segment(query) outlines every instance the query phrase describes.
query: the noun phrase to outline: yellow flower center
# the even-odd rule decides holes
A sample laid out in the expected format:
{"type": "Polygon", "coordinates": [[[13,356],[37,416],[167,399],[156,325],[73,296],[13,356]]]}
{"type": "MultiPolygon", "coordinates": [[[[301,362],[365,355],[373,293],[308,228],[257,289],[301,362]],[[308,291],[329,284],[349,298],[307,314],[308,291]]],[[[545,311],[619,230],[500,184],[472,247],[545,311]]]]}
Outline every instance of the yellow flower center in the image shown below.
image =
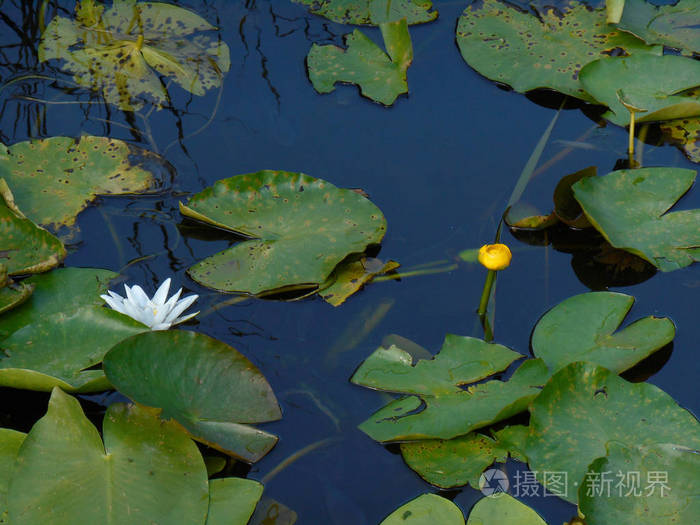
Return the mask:
{"type": "Polygon", "coordinates": [[[489,270],[502,270],[509,266],[512,258],[511,250],[504,244],[492,244],[482,246],[479,251],[478,258],[479,262],[489,270]]]}

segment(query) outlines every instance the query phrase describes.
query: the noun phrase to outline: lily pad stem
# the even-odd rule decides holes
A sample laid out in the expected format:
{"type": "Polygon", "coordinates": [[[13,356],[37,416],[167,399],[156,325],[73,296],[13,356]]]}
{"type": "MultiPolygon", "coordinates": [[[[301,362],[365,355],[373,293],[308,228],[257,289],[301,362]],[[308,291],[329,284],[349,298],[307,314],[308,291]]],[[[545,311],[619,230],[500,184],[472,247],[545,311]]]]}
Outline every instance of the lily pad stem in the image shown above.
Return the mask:
{"type": "Polygon", "coordinates": [[[635,112],[630,110],[629,138],[628,145],[628,154],[630,158],[633,158],[634,154],[635,119],[635,112]]]}
{"type": "Polygon", "coordinates": [[[496,274],[496,270],[489,270],[485,281],[479,305],[478,310],[478,316],[485,316],[491,294],[491,290],[495,279],[496,274]]]}

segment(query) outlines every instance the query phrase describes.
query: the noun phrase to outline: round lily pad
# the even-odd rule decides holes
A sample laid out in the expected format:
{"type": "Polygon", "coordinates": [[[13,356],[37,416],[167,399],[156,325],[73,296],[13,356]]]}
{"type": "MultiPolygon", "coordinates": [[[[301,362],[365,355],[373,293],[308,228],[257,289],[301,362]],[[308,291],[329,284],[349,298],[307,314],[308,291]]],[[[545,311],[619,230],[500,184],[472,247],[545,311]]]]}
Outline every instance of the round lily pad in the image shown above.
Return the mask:
{"type": "Polygon", "coordinates": [[[382,521],[380,525],[464,525],[464,518],[458,506],[449,500],[434,494],[424,494],[398,508],[382,521]]]}
{"type": "Polygon", "coordinates": [[[222,342],[200,333],[178,330],[141,333],[121,342],[105,355],[103,366],[109,381],[121,392],[137,402],[162,409],[163,417],[175,419],[189,431],[194,438],[220,450],[250,462],[258,461],[276,444],[276,436],[246,425],[276,420],[281,417],[281,412],[271,387],[257,368],[239,352],[222,342]]]}
{"type": "Polygon", "coordinates": [[[379,23],[393,21],[406,18],[409,25],[428,22],[436,19],[438,15],[437,11],[431,11],[433,1],[427,0],[292,0],[295,2],[309,6],[309,10],[313,13],[339,23],[359,25],[378,25],[379,23]]]}
{"type": "Polygon", "coordinates": [[[221,180],[190,199],[186,205],[181,203],[180,208],[183,215],[251,238],[195,264],[187,273],[201,285],[225,292],[245,292],[256,294],[302,285],[313,288],[326,281],[337,264],[350,254],[363,252],[370,245],[380,243],[386,230],[386,221],[380,210],[366,198],[351,190],[338,188],[325,181],[298,173],[267,170],[221,180]]]}
{"type": "Polygon", "coordinates": [[[470,512],[467,521],[467,525],[547,525],[536,511],[506,493],[500,493],[498,497],[487,497],[483,498],[476,503],[470,512]]]}

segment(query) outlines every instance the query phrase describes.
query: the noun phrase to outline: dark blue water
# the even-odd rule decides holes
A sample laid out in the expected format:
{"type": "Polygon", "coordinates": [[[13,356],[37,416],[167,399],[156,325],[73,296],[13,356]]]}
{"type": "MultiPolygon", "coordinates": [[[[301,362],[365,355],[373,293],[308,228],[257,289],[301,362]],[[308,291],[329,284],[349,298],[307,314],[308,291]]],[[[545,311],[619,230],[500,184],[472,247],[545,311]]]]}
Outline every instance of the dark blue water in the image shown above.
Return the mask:
{"type": "MultiPolygon", "coordinates": [[[[467,2],[435,2],[441,14],[437,22],[411,28],[415,57],[408,73],[409,93],[389,109],[362,98],[355,86],[340,86],[330,95],[317,95],[306,76],[304,60],[312,42],[341,44],[341,36],[353,29],[308,14],[303,7],[286,1],[180,2],[218,26],[231,51],[232,66],[221,91],[196,98],[173,86],[173,110],[155,111],[146,117],[131,116],[97,103],[74,104],[75,96],[46,80],[24,80],[1,92],[0,139],[9,144],[35,136],[95,134],[123,139],[162,153],[177,172],[169,190],[151,197],[104,198],[79,216],[80,234],[64,265],[124,269],[129,281],[152,288],[166,277],[200,294],[199,307],[203,312],[229,298],[200,287],[185,275],[187,267],[230,244],[226,238],[203,239],[181,225],[177,202],[222,178],[267,168],[303,172],[342,187],[361,187],[384,212],[389,226],[379,257],[398,260],[404,268],[440,260],[454,262],[459,251],[492,241],[497,223],[520,172],[556,110],[539,105],[522,95],[502,90],[470,69],[463,61],[453,40],[456,21],[467,2]],[[191,136],[211,118],[209,126],[191,136]]],[[[336,309],[317,298],[290,303],[249,299],[202,316],[196,329],[234,345],[259,367],[275,389],[285,418],[264,428],[280,436],[279,445],[247,474],[260,480],[286,458],[320,439],[336,439],[302,456],[266,482],[265,494],[296,510],[302,523],[375,524],[404,502],[434,489],[404,465],[396,451],[377,444],[355,428],[389,397],[348,383],[354,370],[387,336],[396,332],[436,352],[446,332],[482,336],[474,314],[486,272],[464,262],[454,271],[373,284],[336,309]]],[[[590,290],[573,272],[570,254],[520,243],[506,232],[503,239],[515,252],[511,267],[500,274],[496,298],[495,340],[528,355],[530,333],[539,316],[565,298],[590,290]]],[[[649,314],[672,317],[678,331],[668,362],[649,379],[687,408],[698,412],[697,309],[700,269],[697,265],[668,274],[658,274],[636,286],[610,288],[637,297],[630,321],[649,314]]],[[[600,128],[578,109],[563,110],[540,163],[561,156],[530,183],[523,199],[548,213],[552,194],[559,177],[593,164],[606,174],[626,152],[626,130],[612,126],[600,128]],[[586,133],[585,146],[562,152],[586,133]]],[[[38,8],[19,1],[0,3],[1,80],[32,72],[54,75],[54,70],[35,62],[36,32],[22,22],[38,8]]],[[[694,168],[675,147],[644,145],[644,165],[694,168]]],[[[552,497],[527,500],[550,523],[561,523],[575,515],[575,508],[552,497]]],[[[4,421],[41,417],[44,404],[23,405],[24,394],[13,392],[11,406],[3,402],[4,421]]],[[[466,513],[481,494],[470,487],[448,493],[466,513]]],[[[694,188],[680,201],[679,208],[700,208],[700,193],[694,188]]],[[[381,45],[378,28],[361,29],[381,45]]],[[[71,12],[72,1],[60,4],[71,12]]]]}

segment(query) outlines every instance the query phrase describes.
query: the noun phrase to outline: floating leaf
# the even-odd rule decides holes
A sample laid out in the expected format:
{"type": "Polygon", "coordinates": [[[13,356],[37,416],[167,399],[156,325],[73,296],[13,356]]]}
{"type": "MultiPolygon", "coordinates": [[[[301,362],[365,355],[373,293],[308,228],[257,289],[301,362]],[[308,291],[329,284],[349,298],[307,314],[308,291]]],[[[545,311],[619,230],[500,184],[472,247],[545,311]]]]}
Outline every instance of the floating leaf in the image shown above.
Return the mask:
{"type": "Polygon", "coordinates": [[[358,261],[340,264],[334,271],[329,280],[334,281],[327,287],[323,288],[321,295],[325,301],[334,306],[338,306],[344,302],[347,298],[355,293],[376,276],[388,273],[398,268],[400,264],[392,260],[386,263],[374,258],[363,258],[358,261]]]}
{"type": "Polygon", "coordinates": [[[682,119],[667,121],[660,123],[660,128],[663,134],[679,145],[689,160],[696,163],[700,163],[700,118],[691,118],[689,119],[682,119]]]}
{"type": "Polygon", "coordinates": [[[572,363],[555,374],[531,404],[530,431],[526,448],[529,465],[532,471],[567,472],[567,486],[556,494],[575,503],[577,488],[583,481],[588,467],[595,459],[606,455],[606,445],[614,441],[627,446],[645,446],[660,442],[674,443],[691,448],[700,448],[700,425],[692,414],[678,406],[672,398],[655,386],[645,383],[631,384],[607,369],[588,363],[572,363]]]}
{"type": "Polygon", "coordinates": [[[34,289],[34,285],[22,282],[18,283],[14,283],[8,276],[6,267],[0,263],[0,314],[18,306],[30,297],[34,289]]]}
{"type": "Polygon", "coordinates": [[[408,466],[419,474],[425,481],[442,488],[450,488],[462,486],[468,484],[475,488],[479,488],[479,478],[483,471],[495,461],[500,462],[505,462],[508,456],[509,449],[496,440],[478,433],[470,433],[450,440],[426,440],[404,443],[400,445],[401,453],[408,466]]]}
{"type": "Polygon", "coordinates": [[[626,447],[616,442],[610,442],[607,447],[607,455],[595,460],[588,469],[585,480],[579,488],[578,494],[580,509],[585,514],[587,523],[591,525],[610,523],[622,525],[636,525],[642,523],[652,523],[656,525],[669,525],[695,522],[700,514],[700,477],[700,455],[698,451],[668,443],[661,443],[638,447],[626,447]]]}
{"type": "Polygon", "coordinates": [[[651,55],[635,55],[628,57],[609,57],[589,63],[580,71],[580,79],[584,89],[600,103],[611,109],[602,116],[620,126],[629,124],[629,111],[625,106],[632,106],[644,111],[636,116],[637,122],[647,122],[669,120],[700,115],[700,99],[696,94],[686,95],[681,93],[700,84],[700,62],[690,58],[672,55],[655,56],[651,55]]]}
{"type": "Polygon", "coordinates": [[[25,303],[0,317],[0,341],[23,326],[40,321],[51,315],[70,310],[75,310],[83,306],[100,306],[105,302],[100,298],[100,294],[105,293],[108,288],[109,282],[119,275],[108,270],[88,268],[76,268],[72,267],[57,269],[49,273],[32,276],[21,283],[35,287],[34,293],[25,303]]]}
{"type": "Polygon", "coordinates": [[[37,273],[46,271],[58,265],[66,257],[66,251],[61,241],[26,217],[16,206],[13,196],[4,179],[0,178],[0,262],[3,266],[5,275],[19,275],[29,273],[37,273]]]}
{"type": "Polygon", "coordinates": [[[56,388],[52,393],[47,414],[34,425],[21,447],[7,497],[9,522],[18,525],[95,523],[133,524],[156,523],[204,523],[208,505],[208,484],[204,465],[196,445],[175,424],[162,421],[149,409],[117,403],[108,407],[103,424],[104,444],[95,428],[84,415],[77,400],[56,388]]]}
{"type": "Polygon", "coordinates": [[[6,513],[7,505],[7,495],[8,489],[13,472],[17,455],[20,448],[26,436],[24,433],[9,429],[0,428],[0,523],[7,523],[7,517],[6,513]]]}
{"type": "Polygon", "coordinates": [[[631,35],[617,31],[614,26],[607,25],[605,9],[592,10],[580,3],[574,2],[568,4],[561,12],[549,7],[540,12],[540,18],[523,12],[499,0],[484,0],[482,7],[469,6],[461,17],[457,29],[457,42],[464,60],[481,74],[490,79],[510,85],[515,91],[524,92],[539,88],[548,88],[594,103],[593,98],[584,90],[579,81],[579,72],[585,64],[606,55],[617,47],[629,53],[649,53],[660,54],[661,49],[650,47],[631,35]]]}
{"type": "Polygon", "coordinates": [[[107,8],[91,0],[80,2],[76,7],[76,16],[74,20],[60,16],[55,17],[45,29],[38,49],[39,60],[62,59],[64,71],[74,75],[74,81],[80,85],[103,92],[106,101],[128,111],[138,110],[147,99],[161,106],[168,102],[168,94],[158,74],[169,77],[186,90],[196,95],[203,95],[207,89],[220,86],[224,75],[230,67],[229,48],[213,30],[217,29],[193,12],[174,5],[157,2],[136,2],[132,0],[115,0],[111,7],[107,8]]]}
{"type": "Polygon", "coordinates": [[[5,155],[0,155],[0,177],[4,177],[13,190],[17,204],[30,219],[39,224],[56,228],[73,224],[78,213],[99,195],[117,195],[141,193],[154,188],[157,182],[152,171],[158,163],[162,166],[164,162],[159,156],[116,139],[91,136],[84,136],[78,139],[66,137],[56,137],[20,142],[8,147],[5,155]]]}
{"type": "Polygon", "coordinates": [[[386,230],[386,222],[380,210],[368,200],[351,190],[337,188],[328,182],[298,173],[265,170],[259,172],[223,179],[191,198],[186,205],[180,204],[182,214],[220,228],[226,229],[252,238],[199,262],[188,270],[188,274],[198,283],[220,291],[258,294],[300,285],[313,288],[326,281],[337,264],[350,254],[363,252],[370,245],[380,243],[386,230]]]}
{"type": "Polygon", "coordinates": [[[625,0],[606,0],[606,10],[607,16],[606,20],[608,24],[616,24],[619,22],[622,15],[625,4],[625,0]]]}
{"type": "Polygon", "coordinates": [[[651,44],[662,44],[666,46],[683,50],[684,53],[689,54],[693,52],[700,53],[700,30],[696,23],[700,16],[700,4],[695,0],[679,0],[673,5],[656,6],[643,0],[626,0],[623,12],[618,27],[635,35],[651,44]]]}
{"type": "Polygon", "coordinates": [[[313,45],[307,57],[308,75],[316,91],[320,93],[328,93],[334,90],[336,82],[345,82],[360,85],[362,95],[388,106],[392,105],[399,95],[408,92],[408,86],[406,80],[406,72],[413,59],[413,50],[406,20],[402,19],[394,22],[381,23],[380,27],[386,49],[386,54],[371,40],[358,30],[345,36],[346,50],[332,45],[313,45]]]}
{"type": "Polygon", "coordinates": [[[667,212],[673,205],[691,186],[695,177],[695,171],[677,168],[643,168],[639,169],[615,171],[603,177],[586,178],[573,185],[574,194],[590,221],[612,246],[626,250],[645,259],[663,271],[672,271],[686,266],[700,259],[700,209],[667,212]]]}
{"type": "Polygon", "coordinates": [[[119,391],[139,403],[162,409],[163,417],[175,419],[189,431],[194,438],[225,453],[231,454],[249,462],[255,462],[265,455],[277,442],[277,437],[246,424],[279,420],[281,413],[272,389],[258,369],[244,356],[228,345],[200,333],[177,330],[144,333],[125,340],[118,344],[105,356],[103,366],[108,379],[119,391]]]}
{"type": "Polygon", "coordinates": [[[467,525],[547,525],[536,511],[506,493],[502,493],[497,497],[485,497],[476,502],[468,516],[467,525]]]}
{"type": "Polygon", "coordinates": [[[207,516],[206,525],[246,525],[253,513],[263,491],[263,485],[256,481],[238,478],[221,478],[209,481],[209,510],[207,516]]]}
{"type": "Polygon", "coordinates": [[[593,292],[578,295],[568,298],[547,312],[538,322],[532,334],[531,342],[534,354],[543,359],[553,373],[573,361],[585,361],[605,367],[617,373],[623,372],[673,340],[675,333],[674,323],[668,318],[647,317],[636,321],[622,330],[615,332],[627,315],[634,302],[634,297],[623,294],[610,292],[593,292]]]}
{"type": "Polygon", "coordinates": [[[433,494],[424,494],[398,508],[382,521],[380,525],[464,525],[464,518],[459,508],[454,503],[449,500],[433,494]]]}
{"type": "Polygon", "coordinates": [[[430,11],[432,7],[432,1],[428,0],[292,0],[295,2],[309,6],[311,12],[339,23],[358,25],[378,25],[379,23],[393,21],[406,18],[409,25],[428,22],[436,19],[438,15],[437,11],[430,11]]]}
{"type": "Polygon", "coordinates": [[[92,368],[101,362],[106,352],[118,342],[132,335],[148,330],[146,326],[126,316],[101,307],[85,306],[78,308],[66,307],[65,311],[47,315],[18,329],[0,342],[0,385],[42,391],[50,391],[57,385],[66,391],[89,392],[104,390],[110,387],[102,370],[92,368]]]}

